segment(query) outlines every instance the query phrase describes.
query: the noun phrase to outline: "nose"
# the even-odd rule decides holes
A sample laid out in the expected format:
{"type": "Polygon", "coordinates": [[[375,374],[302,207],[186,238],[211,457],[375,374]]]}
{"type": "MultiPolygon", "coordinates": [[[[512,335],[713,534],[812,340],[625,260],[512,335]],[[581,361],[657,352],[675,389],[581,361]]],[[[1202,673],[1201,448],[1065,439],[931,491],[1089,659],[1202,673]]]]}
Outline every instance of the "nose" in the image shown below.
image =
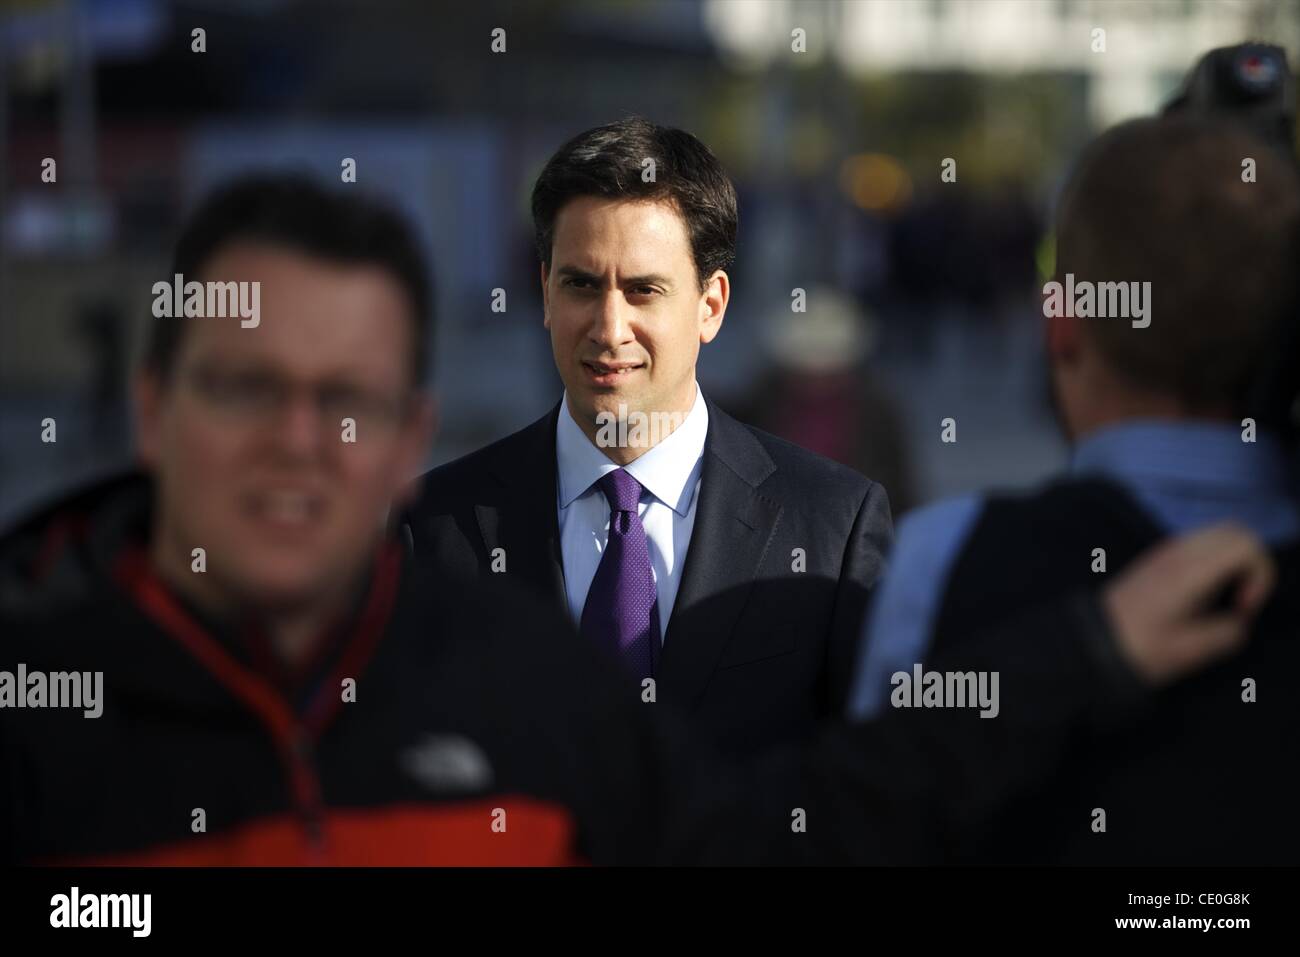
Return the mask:
{"type": "MultiPolygon", "coordinates": [[[[297,459],[311,459],[318,456],[331,435],[330,423],[324,421],[320,406],[314,394],[299,394],[288,398],[279,411],[277,427],[268,433],[268,440],[275,445],[280,454],[297,459]]],[[[342,441],[342,424],[338,423],[338,440],[342,441]]]]}
{"type": "Polygon", "coordinates": [[[606,290],[602,297],[588,334],[589,339],[606,351],[616,351],[619,347],[631,342],[634,338],[627,311],[627,305],[620,289],[606,290]]]}

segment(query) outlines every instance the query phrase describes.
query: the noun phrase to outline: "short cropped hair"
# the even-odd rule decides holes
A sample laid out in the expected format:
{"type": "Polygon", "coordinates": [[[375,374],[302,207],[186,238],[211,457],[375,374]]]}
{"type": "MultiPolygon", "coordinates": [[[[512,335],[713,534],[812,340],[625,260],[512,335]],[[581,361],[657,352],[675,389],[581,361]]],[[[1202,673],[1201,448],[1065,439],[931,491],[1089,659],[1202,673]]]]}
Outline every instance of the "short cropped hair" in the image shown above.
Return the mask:
{"type": "MultiPolygon", "coordinates": [[[[197,281],[206,265],[220,252],[240,242],[263,242],[338,264],[379,266],[396,280],[409,299],[412,333],[411,369],[414,383],[423,383],[429,367],[429,346],[433,332],[432,285],[423,251],[406,219],[395,210],[362,194],[327,188],[306,175],[294,172],[247,174],[222,185],[206,197],[188,219],[174,249],[171,272],[197,281]]],[[[152,322],[143,360],[147,369],[166,379],[170,375],[181,346],[185,323],[174,321],[152,322]]]]}
{"type": "Polygon", "coordinates": [[[1071,272],[1077,282],[1151,282],[1151,323],[1141,329],[1113,318],[1080,320],[1110,366],[1132,384],[1177,397],[1193,409],[1226,406],[1239,413],[1287,324],[1299,323],[1297,269],[1300,265],[1300,176],[1289,158],[1235,124],[1198,117],[1178,116],[1125,122],[1102,135],[1085,152],[1061,198],[1057,222],[1057,279],[1071,272]],[[1247,159],[1254,160],[1254,178],[1243,176],[1247,159]]]}

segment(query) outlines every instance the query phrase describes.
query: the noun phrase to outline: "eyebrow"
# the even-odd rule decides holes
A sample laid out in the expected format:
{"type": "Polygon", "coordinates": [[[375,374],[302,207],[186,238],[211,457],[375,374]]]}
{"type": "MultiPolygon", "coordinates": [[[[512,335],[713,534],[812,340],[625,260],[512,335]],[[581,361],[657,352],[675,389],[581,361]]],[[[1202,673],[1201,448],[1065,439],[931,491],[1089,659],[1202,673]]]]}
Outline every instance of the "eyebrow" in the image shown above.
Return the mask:
{"type": "MultiPolygon", "coordinates": [[[[668,277],[660,274],[646,274],[640,276],[628,277],[624,282],[624,286],[657,285],[671,289],[675,285],[668,277]]],[[[575,278],[588,280],[594,283],[600,283],[600,277],[574,266],[566,265],[556,268],[557,275],[562,278],[575,278]]]]}

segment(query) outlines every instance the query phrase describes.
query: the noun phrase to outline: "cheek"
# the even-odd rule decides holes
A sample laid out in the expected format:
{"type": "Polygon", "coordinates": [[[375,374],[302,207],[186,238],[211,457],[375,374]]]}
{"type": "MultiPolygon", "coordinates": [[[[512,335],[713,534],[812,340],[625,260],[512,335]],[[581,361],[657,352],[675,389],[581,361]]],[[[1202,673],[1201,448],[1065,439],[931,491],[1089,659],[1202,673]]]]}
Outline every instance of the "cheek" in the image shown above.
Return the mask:
{"type": "Polygon", "coordinates": [[[160,437],[154,469],[168,516],[167,520],[181,536],[193,538],[223,552],[240,532],[238,496],[241,455],[225,432],[203,427],[203,422],[173,419],[160,424],[160,437]]]}
{"type": "Polygon", "coordinates": [[[557,309],[553,306],[551,321],[551,332],[552,338],[556,345],[568,348],[573,346],[580,341],[583,328],[581,317],[579,313],[571,307],[567,309],[561,308],[557,309]]]}
{"type": "Polygon", "coordinates": [[[693,314],[686,315],[680,314],[660,317],[653,327],[640,337],[642,346],[652,360],[652,368],[657,368],[662,372],[669,372],[693,365],[698,348],[698,328],[693,314]]]}
{"type": "Polygon", "coordinates": [[[164,423],[159,458],[166,469],[179,476],[191,487],[231,487],[232,473],[236,473],[243,458],[245,441],[225,429],[213,426],[200,416],[175,415],[164,423]]]}
{"type": "Polygon", "coordinates": [[[398,446],[394,444],[381,449],[373,449],[365,454],[345,456],[341,462],[340,473],[344,487],[341,491],[340,503],[347,511],[350,524],[357,523],[367,526],[388,507],[403,484],[405,477],[401,474],[402,458],[398,446]]]}

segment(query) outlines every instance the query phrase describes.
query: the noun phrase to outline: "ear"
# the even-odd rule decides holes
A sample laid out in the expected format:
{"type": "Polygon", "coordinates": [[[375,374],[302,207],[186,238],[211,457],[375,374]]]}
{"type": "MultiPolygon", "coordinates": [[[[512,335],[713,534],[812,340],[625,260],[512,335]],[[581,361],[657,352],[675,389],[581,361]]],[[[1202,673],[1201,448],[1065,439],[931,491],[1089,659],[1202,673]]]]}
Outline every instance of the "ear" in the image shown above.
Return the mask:
{"type": "Polygon", "coordinates": [[[1068,314],[1047,317],[1046,338],[1046,345],[1048,357],[1054,364],[1059,363],[1071,364],[1077,361],[1083,346],[1080,320],[1068,314]]]}
{"type": "Polygon", "coordinates": [[[418,495],[424,467],[440,424],[440,405],[435,395],[422,390],[415,399],[415,406],[404,428],[398,468],[403,481],[395,493],[393,504],[397,509],[412,503],[418,495]]]}
{"type": "Polygon", "coordinates": [[[720,330],[729,300],[729,277],[725,271],[717,270],[709,278],[700,300],[700,343],[705,344],[710,343],[716,336],[720,330]]]}
{"type": "Polygon", "coordinates": [[[132,380],[132,399],[134,410],[136,455],[141,463],[151,469],[157,466],[161,440],[162,420],[162,409],[166,387],[158,374],[150,370],[140,370],[132,380]]]}
{"type": "Polygon", "coordinates": [[[540,275],[542,294],[544,318],[544,328],[550,328],[549,305],[549,291],[548,287],[549,269],[547,264],[544,262],[540,264],[540,275]]]}

